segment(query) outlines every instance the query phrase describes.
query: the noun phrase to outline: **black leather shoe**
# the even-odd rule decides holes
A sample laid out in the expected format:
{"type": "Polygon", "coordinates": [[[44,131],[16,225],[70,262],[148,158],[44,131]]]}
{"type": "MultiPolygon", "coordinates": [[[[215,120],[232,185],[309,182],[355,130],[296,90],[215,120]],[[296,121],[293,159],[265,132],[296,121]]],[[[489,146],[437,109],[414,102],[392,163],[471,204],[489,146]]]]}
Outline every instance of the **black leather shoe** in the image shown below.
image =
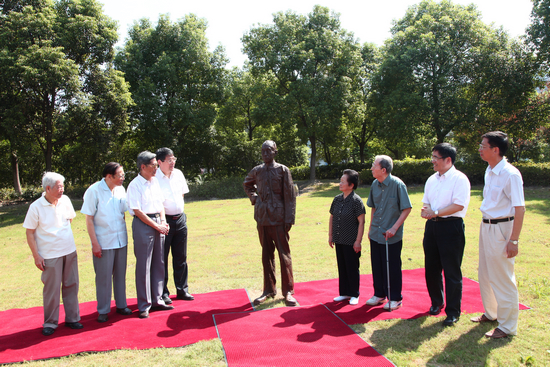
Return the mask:
{"type": "Polygon", "coordinates": [[[190,301],[194,300],[194,296],[187,292],[183,292],[185,293],[178,293],[177,295],[177,299],[183,300],[190,301]]]}
{"type": "Polygon", "coordinates": [[[443,322],[443,326],[448,327],[446,326],[451,326],[458,322],[459,321],[459,317],[457,316],[447,316],[447,317],[443,322]]]}
{"type": "Polygon", "coordinates": [[[276,293],[263,293],[260,297],[256,298],[253,302],[254,305],[259,305],[267,300],[267,298],[271,298],[275,297],[276,293]]]}
{"type": "Polygon", "coordinates": [[[55,331],[55,329],[50,327],[44,327],[42,331],[42,334],[45,336],[51,336],[55,331]]]}
{"type": "Polygon", "coordinates": [[[444,308],[444,304],[443,304],[439,306],[434,306],[432,305],[429,310],[429,314],[433,315],[437,315],[441,313],[442,309],[444,308]]]}
{"type": "Polygon", "coordinates": [[[151,307],[151,311],[162,311],[173,310],[174,308],[174,306],[168,305],[164,305],[158,304],[160,305],[153,306],[151,307]]]}
{"type": "Polygon", "coordinates": [[[169,305],[172,304],[172,301],[168,295],[163,295],[162,298],[165,304],[169,305]]]}
{"type": "Polygon", "coordinates": [[[66,322],[65,325],[70,328],[73,329],[82,329],[83,327],[83,325],[81,323],[77,322],[70,323],[66,322]]]}
{"type": "Polygon", "coordinates": [[[130,315],[132,314],[132,310],[126,307],[127,308],[117,308],[116,311],[118,314],[125,315],[130,315]]]}
{"type": "Polygon", "coordinates": [[[138,317],[141,319],[149,318],[149,311],[144,311],[140,312],[138,317]]]}
{"type": "Polygon", "coordinates": [[[97,317],[97,321],[100,323],[103,323],[107,321],[108,321],[108,314],[99,314],[98,319],[97,317]]]}

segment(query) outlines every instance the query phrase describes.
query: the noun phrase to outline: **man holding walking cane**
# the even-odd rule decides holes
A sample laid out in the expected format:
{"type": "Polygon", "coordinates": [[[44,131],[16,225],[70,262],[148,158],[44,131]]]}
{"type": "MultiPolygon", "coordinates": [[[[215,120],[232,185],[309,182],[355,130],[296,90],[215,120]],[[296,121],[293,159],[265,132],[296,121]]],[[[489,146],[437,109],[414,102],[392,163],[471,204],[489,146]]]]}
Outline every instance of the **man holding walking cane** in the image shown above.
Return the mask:
{"type": "Polygon", "coordinates": [[[389,156],[381,155],[376,156],[371,169],[374,179],[366,206],[371,207],[371,217],[369,233],[374,294],[365,304],[372,306],[380,305],[388,297],[388,301],[384,306],[385,310],[394,310],[402,306],[402,285],[401,256],[403,232],[403,224],[410,213],[412,208],[405,184],[398,178],[392,175],[393,161],[389,156]],[[392,286],[390,290],[390,278],[392,286]]]}

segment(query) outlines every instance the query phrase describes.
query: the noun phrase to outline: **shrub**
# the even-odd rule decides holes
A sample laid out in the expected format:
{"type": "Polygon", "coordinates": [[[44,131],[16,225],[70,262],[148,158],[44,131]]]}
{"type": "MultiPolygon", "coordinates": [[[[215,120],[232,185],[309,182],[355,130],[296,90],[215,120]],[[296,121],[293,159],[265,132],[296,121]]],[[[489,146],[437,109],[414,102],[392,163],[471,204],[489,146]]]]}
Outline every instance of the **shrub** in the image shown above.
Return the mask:
{"type": "Polygon", "coordinates": [[[193,199],[208,199],[212,198],[223,199],[241,198],[246,197],[243,187],[244,177],[236,176],[208,181],[188,182],[190,192],[184,196],[193,199]]]}

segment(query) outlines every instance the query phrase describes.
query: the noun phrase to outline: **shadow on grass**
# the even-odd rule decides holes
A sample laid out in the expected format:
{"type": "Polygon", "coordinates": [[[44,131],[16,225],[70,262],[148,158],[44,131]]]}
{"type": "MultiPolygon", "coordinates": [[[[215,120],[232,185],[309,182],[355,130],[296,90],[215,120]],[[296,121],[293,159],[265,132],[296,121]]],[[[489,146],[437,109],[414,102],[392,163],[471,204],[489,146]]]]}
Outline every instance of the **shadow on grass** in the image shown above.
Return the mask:
{"type": "MultiPolygon", "coordinates": [[[[29,207],[32,202],[23,202],[19,203],[12,203],[14,204],[0,206],[0,228],[2,228],[14,225],[22,225],[29,207]]],[[[82,199],[77,200],[71,199],[75,211],[80,211],[83,201],[82,199]]],[[[81,215],[78,212],[77,215],[81,215]]]]}
{"type": "MultiPolygon", "coordinates": [[[[372,347],[386,357],[391,351],[403,355],[421,349],[422,345],[433,339],[442,338],[441,342],[446,343],[445,347],[440,352],[435,354],[427,361],[426,365],[448,365],[457,366],[486,365],[490,352],[496,348],[502,347],[511,342],[512,338],[507,338],[496,340],[490,340],[484,337],[485,333],[497,325],[491,324],[479,324],[457,338],[449,340],[452,336],[440,336],[439,334],[450,329],[445,329],[440,321],[424,326],[429,317],[423,317],[413,320],[400,320],[385,329],[381,323],[382,328],[374,331],[370,339],[372,347]]],[[[354,329],[359,333],[367,331],[364,325],[354,325],[354,329]]],[[[462,315],[460,322],[469,322],[469,315],[462,315]]]]}

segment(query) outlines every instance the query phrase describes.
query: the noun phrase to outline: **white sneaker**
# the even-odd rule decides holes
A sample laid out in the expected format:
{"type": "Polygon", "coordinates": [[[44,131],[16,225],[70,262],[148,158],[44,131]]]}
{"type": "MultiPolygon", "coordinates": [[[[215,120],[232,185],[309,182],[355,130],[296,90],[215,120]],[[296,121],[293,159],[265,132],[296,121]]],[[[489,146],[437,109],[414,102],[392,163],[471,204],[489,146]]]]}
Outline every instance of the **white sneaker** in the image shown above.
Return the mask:
{"type": "Polygon", "coordinates": [[[351,297],[349,303],[351,305],[357,305],[359,300],[359,297],[351,297]]]}
{"type": "Polygon", "coordinates": [[[379,305],[383,303],[385,299],[385,297],[383,298],[375,296],[374,296],[367,300],[366,303],[367,305],[374,306],[379,305]]]}
{"type": "Polygon", "coordinates": [[[383,307],[384,310],[389,310],[390,308],[390,303],[391,305],[391,309],[394,310],[395,310],[401,307],[402,305],[402,301],[389,301],[391,302],[387,302],[383,307]]]}
{"type": "Polygon", "coordinates": [[[339,296],[332,299],[336,302],[339,302],[350,299],[352,297],[348,296],[339,296]]]}

